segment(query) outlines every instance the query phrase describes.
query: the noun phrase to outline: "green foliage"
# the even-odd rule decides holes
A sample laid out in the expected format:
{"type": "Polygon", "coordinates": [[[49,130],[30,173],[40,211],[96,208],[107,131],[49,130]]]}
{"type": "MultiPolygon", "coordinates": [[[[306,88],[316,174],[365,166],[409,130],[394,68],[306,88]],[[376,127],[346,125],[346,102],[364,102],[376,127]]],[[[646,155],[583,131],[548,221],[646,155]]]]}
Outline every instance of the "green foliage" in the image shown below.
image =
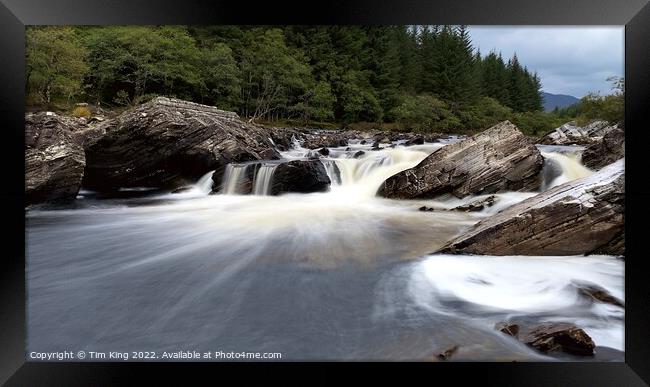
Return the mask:
{"type": "Polygon", "coordinates": [[[86,62],[86,52],[74,30],[68,27],[47,27],[31,27],[26,29],[26,90],[28,95],[37,97],[42,102],[48,104],[55,98],[69,99],[81,93],[83,78],[88,69],[86,62]]]}
{"type": "Polygon", "coordinates": [[[393,109],[392,114],[396,117],[396,121],[405,129],[411,129],[417,131],[447,131],[460,128],[461,122],[452,112],[446,103],[430,95],[418,95],[416,96],[404,96],[403,101],[400,105],[393,109]]]}
{"type": "MultiPolygon", "coordinates": [[[[499,53],[492,52],[484,57],[473,49],[466,26],[184,26],[87,26],[83,27],[27,27],[28,101],[48,100],[52,97],[89,100],[107,105],[129,106],[143,102],[157,95],[177,97],[236,111],[243,117],[264,122],[327,122],[342,125],[363,122],[384,127],[442,131],[484,129],[504,119],[517,119],[533,131],[545,126],[548,120],[544,115],[528,113],[541,111],[540,79],[520,64],[516,56],[505,62],[499,53]],[[534,123],[535,119],[545,120],[543,125],[534,123]]],[[[558,111],[553,116],[591,116],[604,112],[608,116],[619,115],[621,107],[606,97],[593,96],[585,99],[580,112],[558,111]]]]}

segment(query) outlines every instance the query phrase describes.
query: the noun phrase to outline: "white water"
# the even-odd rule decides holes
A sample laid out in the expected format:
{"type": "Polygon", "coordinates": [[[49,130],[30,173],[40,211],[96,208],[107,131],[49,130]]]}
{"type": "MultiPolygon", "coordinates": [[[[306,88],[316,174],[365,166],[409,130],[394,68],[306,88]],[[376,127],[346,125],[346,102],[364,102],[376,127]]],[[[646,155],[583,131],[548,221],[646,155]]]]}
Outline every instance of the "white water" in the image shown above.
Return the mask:
{"type": "Polygon", "coordinates": [[[536,314],[549,316],[544,320],[570,322],[580,325],[594,340],[598,345],[624,350],[623,329],[624,309],[616,306],[590,302],[578,293],[574,285],[579,282],[598,285],[620,300],[624,300],[623,261],[609,256],[537,257],[533,256],[507,257],[434,255],[413,266],[410,283],[410,294],[416,304],[446,314],[459,313],[451,304],[459,300],[472,305],[465,312],[469,317],[484,321],[486,329],[492,329],[498,318],[486,317],[486,313],[495,314],[504,319],[536,314]]]}
{"type": "Polygon", "coordinates": [[[269,195],[271,191],[272,180],[274,172],[278,165],[279,164],[262,164],[256,172],[254,177],[253,188],[253,195],[269,195]]]}
{"type": "Polygon", "coordinates": [[[558,164],[561,169],[561,174],[551,181],[543,184],[543,190],[580,178],[591,175],[594,172],[581,164],[581,154],[577,152],[573,153],[547,152],[542,151],[542,156],[548,161],[549,160],[558,164]]]}
{"type": "MultiPolygon", "coordinates": [[[[493,330],[495,322],[507,320],[575,322],[594,338],[597,345],[623,350],[623,308],[583,301],[569,285],[576,280],[598,284],[623,301],[623,262],[610,257],[489,257],[429,255],[445,243],[485,217],[536,194],[532,192],[497,193],[494,205],[472,214],[445,210],[486,196],[404,201],[379,198],[374,195],[386,177],[415,165],[445,143],[371,150],[369,144],[330,149],[330,156],[321,160],[333,183],[330,192],[268,196],[276,163],[305,157],[309,151],[297,145],[276,162],[228,165],[224,174],[222,194],[210,196],[211,172],[199,179],[192,192],[136,199],[96,200],[89,195],[74,209],[27,212],[27,250],[29,298],[28,345],[31,350],[61,350],[72,347],[114,350],[213,350],[282,351],[285,359],[355,359],[414,360],[429,359],[433,351],[460,344],[460,355],[473,360],[551,360],[493,330]],[[241,195],[251,171],[254,167],[252,195],[241,195]],[[433,212],[416,211],[422,204],[438,210],[433,212]],[[357,159],[352,156],[361,149],[366,153],[357,159]]],[[[579,159],[559,152],[544,152],[544,158],[556,160],[561,171],[545,188],[582,176],[579,159]]]]}
{"type": "Polygon", "coordinates": [[[225,194],[237,194],[242,192],[242,188],[241,186],[246,175],[247,170],[252,164],[231,164],[233,163],[227,165],[224,175],[222,183],[222,192],[225,194]]]}

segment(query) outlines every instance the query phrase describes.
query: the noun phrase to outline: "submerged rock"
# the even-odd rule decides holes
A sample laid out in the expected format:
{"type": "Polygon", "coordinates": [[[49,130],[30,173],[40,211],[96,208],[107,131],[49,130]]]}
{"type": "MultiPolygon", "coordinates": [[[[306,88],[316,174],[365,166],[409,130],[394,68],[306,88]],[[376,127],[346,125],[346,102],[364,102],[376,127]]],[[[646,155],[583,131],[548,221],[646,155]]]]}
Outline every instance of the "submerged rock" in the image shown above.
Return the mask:
{"type": "Polygon", "coordinates": [[[520,327],[518,324],[513,324],[505,322],[502,322],[495,325],[495,329],[499,330],[501,332],[510,336],[517,337],[519,333],[520,327]]]}
{"type": "Polygon", "coordinates": [[[437,354],[437,359],[443,361],[445,361],[450,360],[453,355],[457,352],[459,347],[458,345],[455,345],[437,354]]]}
{"type": "Polygon", "coordinates": [[[585,356],[590,356],[594,355],[595,344],[589,335],[588,335],[580,328],[572,324],[557,322],[544,323],[529,327],[521,327],[520,325],[507,322],[496,323],[495,328],[505,334],[513,337],[525,344],[541,352],[546,353],[562,352],[574,355],[585,356]]]}
{"type": "Polygon", "coordinates": [[[325,147],[322,148],[317,151],[322,155],[327,156],[331,153],[330,152],[329,148],[325,147]]]}
{"type": "Polygon", "coordinates": [[[463,205],[455,207],[452,210],[468,212],[473,212],[480,211],[487,207],[491,207],[495,203],[496,199],[496,195],[491,195],[485,198],[475,200],[463,205]]]}
{"type": "Polygon", "coordinates": [[[478,223],[470,230],[448,243],[441,251],[451,253],[499,255],[569,255],[598,253],[607,248],[610,254],[624,255],[624,243],[620,243],[624,234],[624,159],[619,161],[587,177],[562,184],[521,202],[478,223]]]}
{"type": "Polygon", "coordinates": [[[446,146],[434,152],[413,168],[401,172],[387,179],[379,192],[384,197],[404,199],[417,198],[429,198],[449,192],[458,197],[464,197],[472,194],[491,193],[507,190],[512,191],[533,190],[539,187],[538,174],[542,167],[543,159],[538,149],[511,122],[505,121],[477,135],[446,146]]]}
{"type": "Polygon", "coordinates": [[[26,205],[47,202],[55,202],[62,203],[74,200],[79,191],[84,173],[85,159],[83,146],[80,142],[76,141],[73,134],[80,124],[76,119],[57,115],[49,112],[26,115],[25,138],[25,185],[26,205]]]}
{"type": "Polygon", "coordinates": [[[121,187],[152,186],[161,187],[174,187],[192,182],[210,170],[215,170],[215,181],[219,181],[227,164],[231,162],[239,162],[280,157],[274,149],[268,131],[264,128],[242,122],[235,113],[220,110],[214,107],[173,99],[158,97],[149,102],[129,110],[115,118],[101,123],[106,134],[86,148],[86,173],[84,177],[84,186],[96,190],[109,190],[121,187]]]}
{"type": "Polygon", "coordinates": [[[577,291],[580,295],[592,301],[600,302],[620,307],[624,307],[624,303],[620,300],[612,295],[605,289],[595,284],[589,283],[574,282],[573,281],[572,285],[577,291]]]}
{"type": "Polygon", "coordinates": [[[618,160],[625,156],[625,134],[623,130],[619,128],[615,128],[606,133],[602,138],[586,148],[582,155],[582,161],[585,166],[591,169],[597,170],[618,160]]]}
{"type": "Polygon", "coordinates": [[[595,345],[591,337],[582,330],[574,325],[565,323],[546,323],[527,329],[521,330],[518,336],[519,340],[541,352],[563,352],[574,355],[589,356],[594,354],[595,345]]]}
{"type": "Polygon", "coordinates": [[[296,160],[280,164],[276,169],[272,178],[271,195],[277,195],[283,193],[294,192],[299,193],[322,192],[327,190],[331,183],[324,166],[319,160],[296,160]]]}

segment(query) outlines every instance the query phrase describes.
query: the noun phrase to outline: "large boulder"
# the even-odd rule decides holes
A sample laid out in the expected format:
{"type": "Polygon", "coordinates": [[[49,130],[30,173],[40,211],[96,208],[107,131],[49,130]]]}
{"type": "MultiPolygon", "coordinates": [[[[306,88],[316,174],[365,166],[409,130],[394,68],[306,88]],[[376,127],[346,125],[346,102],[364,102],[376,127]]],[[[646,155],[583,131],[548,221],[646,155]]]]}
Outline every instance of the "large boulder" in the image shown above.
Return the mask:
{"type": "Polygon", "coordinates": [[[296,160],[284,163],[277,166],[272,177],[271,195],[276,195],[289,192],[306,193],[327,191],[331,183],[324,166],[319,160],[296,160]]]}
{"type": "Polygon", "coordinates": [[[624,158],[589,176],[562,184],[517,204],[476,224],[472,229],[453,240],[442,248],[443,252],[497,255],[571,255],[597,253],[624,255],[624,158]]]}
{"type": "Polygon", "coordinates": [[[540,144],[553,145],[588,145],[601,138],[609,132],[618,127],[606,121],[598,120],[590,123],[584,127],[580,127],[577,123],[573,121],[566,123],[543,136],[539,142],[540,144]]]}
{"type": "Polygon", "coordinates": [[[99,125],[105,133],[99,139],[91,141],[86,148],[86,170],[83,182],[85,187],[97,190],[110,190],[121,187],[149,186],[154,187],[176,187],[191,183],[210,170],[215,170],[216,180],[220,179],[227,164],[231,162],[242,162],[267,158],[279,158],[266,129],[241,121],[235,113],[221,110],[214,107],[173,99],[159,97],[127,111],[115,118],[103,122],[99,125]]]}
{"type": "Polygon", "coordinates": [[[537,148],[510,121],[504,121],[477,135],[446,146],[431,154],[415,167],[401,172],[387,179],[379,191],[380,195],[391,198],[407,199],[416,198],[430,198],[447,192],[461,198],[472,194],[491,193],[506,190],[517,191],[538,189],[540,183],[539,174],[543,164],[543,159],[537,148]]]}
{"type": "Polygon", "coordinates": [[[74,200],[80,188],[84,172],[85,160],[83,146],[74,139],[73,133],[80,124],[76,119],[57,115],[51,112],[43,112],[26,116],[25,137],[25,183],[26,205],[44,202],[68,202],[74,200]]]}
{"type": "Polygon", "coordinates": [[[619,128],[614,128],[604,135],[600,141],[597,141],[585,149],[582,155],[582,161],[585,166],[592,169],[597,170],[618,160],[625,156],[625,134],[623,130],[619,128]]]}

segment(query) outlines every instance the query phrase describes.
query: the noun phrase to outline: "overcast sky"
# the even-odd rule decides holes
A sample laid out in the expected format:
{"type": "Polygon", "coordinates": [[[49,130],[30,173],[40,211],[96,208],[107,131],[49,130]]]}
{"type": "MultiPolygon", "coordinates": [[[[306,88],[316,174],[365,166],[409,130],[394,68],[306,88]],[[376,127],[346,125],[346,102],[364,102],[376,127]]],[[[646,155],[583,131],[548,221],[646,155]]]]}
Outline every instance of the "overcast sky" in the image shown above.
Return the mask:
{"type": "Polygon", "coordinates": [[[543,91],[555,94],[568,94],[579,98],[591,91],[599,91],[603,94],[611,94],[611,86],[605,79],[610,76],[622,76],[624,72],[624,27],[528,27],[470,26],[470,32],[474,47],[479,47],[483,56],[492,50],[501,51],[505,59],[509,58],[516,52],[520,62],[532,71],[537,71],[541,79],[543,91]]]}

